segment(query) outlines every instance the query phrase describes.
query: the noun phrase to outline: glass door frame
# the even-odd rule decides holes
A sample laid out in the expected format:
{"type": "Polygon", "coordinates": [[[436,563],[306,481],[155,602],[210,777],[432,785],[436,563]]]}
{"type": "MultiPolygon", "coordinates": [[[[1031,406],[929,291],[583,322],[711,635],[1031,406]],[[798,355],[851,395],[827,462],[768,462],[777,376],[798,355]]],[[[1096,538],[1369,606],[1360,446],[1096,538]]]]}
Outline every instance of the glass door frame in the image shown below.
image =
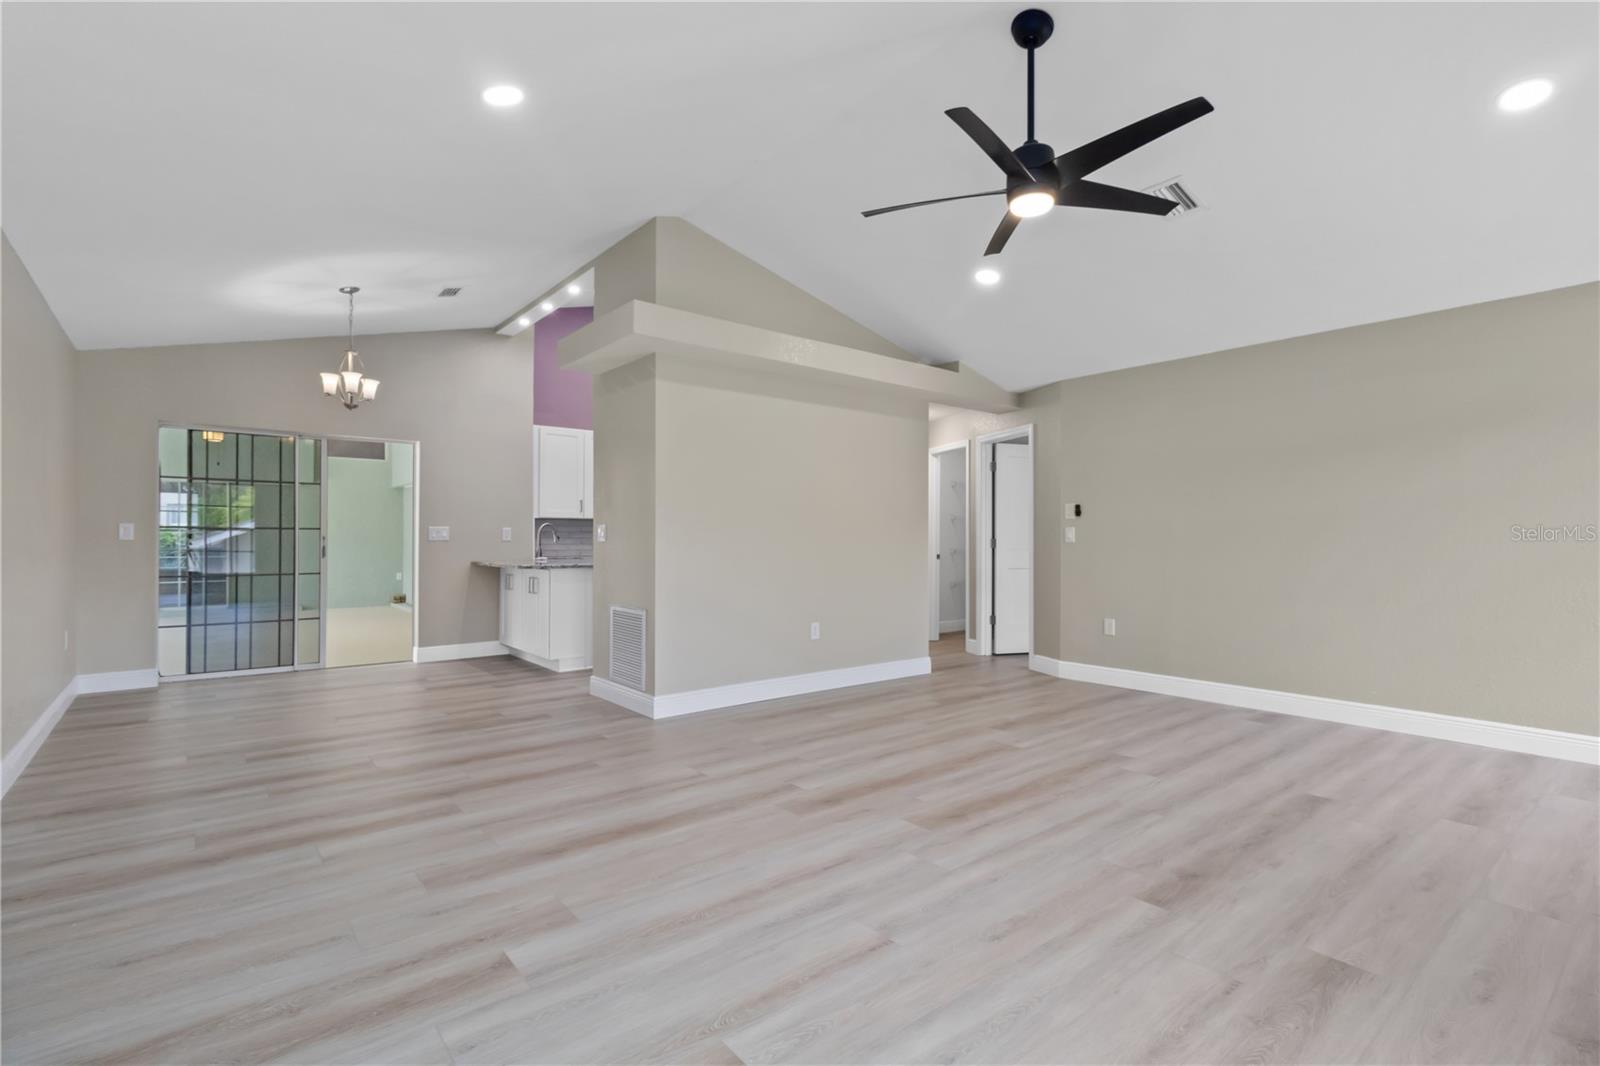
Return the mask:
{"type": "MultiPolygon", "coordinates": [[[[402,444],[411,447],[412,503],[407,519],[411,527],[412,539],[411,562],[412,586],[408,601],[411,609],[411,644],[409,661],[419,663],[421,546],[423,530],[420,524],[420,476],[421,442],[413,440],[335,433],[320,435],[322,460],[321,522],[322,546],[321,574],[322,578],[321,641],[318,666],[325,664],[328,626],[327,576],[328,572],[327,527],[329,483],[327,463],[330,457],[329,440],[363,443],[402,444]]],[[[332,669],[350,669],[368,665],[395,665],[395,663],[353,664],[332,669]]]]}
{"type": "MultiPolygon", "coordinates": [[[[175,421],[159,420],[157,426],[157,497],[152,525],[156,550],[155,584],[158,623],[152,634],[159,683],[255,676],[322,668],[325,643],[326,568],[323,562],[326,554],[326,440],[323,436],[286,430],[228,426],[191,420],[175,421]],[[290,577],[292,664],[206,672],[163,675],[159,671],[161,630],[159,623],[161,588],[161,532],[164,527],[162,506],[160,441],[162,430],[180,430],[189,433],[216,431],[224,434],[275,437],[292,440],[291,452],[294,464],[293,492],[295,521],[287,530],[291,535],[295,559],[290,577]],[[299,456],[301,443],[308,440],[317,443],[321,466],[319,470],[318,531],[319,550],[318,659],[313,662],[301,662],[299,634],[299,552],[301,509],[300,505],[301,487],[310,484],[301,480],[299,456]]],[[[184,626],[187,655],[189,622],[184,626]]],[[[195,472],[191,468],[186,481],[194,480],[195,472]]]]}
{"type": "MultiPolygon", "coordinates": [[[[163,428],[190,431],[216,430],[224,433],[293,438],[295,462],[294,495],[296,510],[294,531],[295,567],[292,584],[293,606],[292,612],[294,664],[205,673],[190,673],[162,676],[157,669],[158,683],[181,682],[326,669],[328,573],[327,558],[328,471],[329,439],[386,444],[405,444],[412,448],[412,504],[408,520],[412,530],[411,661],[419,661],[421,560],[422,528],[420,522],[420,474],[422,446],[420,441],[336,433],[330,434],[222,425],[191,420],[176,421],[160,420],[157,425],[157,491],[152,523],[156,550],[154,579],[158,618],[161,591],[160,536],[162,514],[160,485],[160,432],[163,428]],[[318,444],[319,467],[318,564],[318,658],[312,662],[301,662],[299,635],[299,552],[300,490],[302,485],[299,462],[299,445],[308,440],[318,444]]],[[[156,661],[160,663],[160,625],[153,627],[152,643],[156,661]]]]}

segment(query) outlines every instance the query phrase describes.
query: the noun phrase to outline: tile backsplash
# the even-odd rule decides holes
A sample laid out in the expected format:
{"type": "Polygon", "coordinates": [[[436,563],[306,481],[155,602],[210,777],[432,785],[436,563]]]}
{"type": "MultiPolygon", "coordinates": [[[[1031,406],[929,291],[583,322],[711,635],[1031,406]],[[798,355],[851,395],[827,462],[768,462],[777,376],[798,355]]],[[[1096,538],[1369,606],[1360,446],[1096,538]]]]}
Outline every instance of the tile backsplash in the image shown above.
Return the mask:
{"type": "Polygon", "coordinates": [[[545,532],[542,544],[536,547],[535,554],[539,554],[541,549],[544,556],[553,562],[578,563],[593,563],[593,521],[589,519],[548,519],[535,521],[535,530],[548,522],[550,529],[545,532]],[[552,531],[560,537],[559,541],[551,536],[552,531]]]}

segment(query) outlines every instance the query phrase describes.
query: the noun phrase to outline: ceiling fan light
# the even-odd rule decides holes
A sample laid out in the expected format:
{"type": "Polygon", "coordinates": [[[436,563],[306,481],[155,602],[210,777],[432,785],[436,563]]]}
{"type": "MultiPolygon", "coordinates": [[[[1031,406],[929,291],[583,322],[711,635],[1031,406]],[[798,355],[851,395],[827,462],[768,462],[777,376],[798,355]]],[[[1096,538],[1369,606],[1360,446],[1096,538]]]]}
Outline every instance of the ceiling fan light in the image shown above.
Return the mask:
{"type": "Polygon", "coordinates": [[[1011,213],[1019,218],[1028,218],[1037,217],[1046,213],[1056,205],[1055,195],[1051,192],[1035,188],[1019,191],[1010,197],[1008,205],[1011,213]]]}

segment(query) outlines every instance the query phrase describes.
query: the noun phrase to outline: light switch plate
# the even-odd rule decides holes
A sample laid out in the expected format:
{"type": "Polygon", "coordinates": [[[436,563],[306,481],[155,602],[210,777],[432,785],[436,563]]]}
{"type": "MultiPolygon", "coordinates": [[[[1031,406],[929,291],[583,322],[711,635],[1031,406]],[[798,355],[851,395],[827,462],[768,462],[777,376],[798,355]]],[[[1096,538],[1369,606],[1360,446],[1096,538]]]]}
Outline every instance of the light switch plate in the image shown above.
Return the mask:
{"type": "Polygon", "coordinates": [[[1104,635],[1111,636],[1116,636],[1116,620],[1113,618],[1103,618],[1103,629],[1104,635]]]}
{"type": "Polygon", "coordinates": [[[815,640],[820,639],[821,631],[820,622],[812,622],[810,626],[810,639],[815,640]]]}
{"type": "Polygon", "coordinates": [[[1070,525],[1065,527],[1065,543],[1076,543],[1076,527],[1070,525]]]}
{"type": "Polygon", "coordinates": [[[446,526],[429,526],[427,532],[427,537],[429,541],[448,541],[450,538],[450,527],[446,526]]]}
{"type": "Polygon", "coordinates": [[[512,527],[501,527],[501,542],[510,542],[512,539],[512,527]]]}
{"type": "Polygon", "coordinates": [[[607,528],[605,523],[598,523],[595,528],[595,540],[599,543],[604,543],[606,540],[607,528]]]}
{"type": "Polygon", "coordinates": [[[135,527],[134,523],[128,522],[119,523],[118,530],[118,539],[121,541],[133,541],[135,538],[135,527]]]}

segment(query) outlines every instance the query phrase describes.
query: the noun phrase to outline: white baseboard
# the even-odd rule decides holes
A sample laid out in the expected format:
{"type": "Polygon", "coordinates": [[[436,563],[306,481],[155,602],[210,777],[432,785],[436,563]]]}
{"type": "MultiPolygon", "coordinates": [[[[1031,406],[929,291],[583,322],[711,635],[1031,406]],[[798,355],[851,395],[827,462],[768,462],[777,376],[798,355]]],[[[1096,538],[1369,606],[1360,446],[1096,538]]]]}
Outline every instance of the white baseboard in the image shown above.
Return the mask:
{"type": "Polygon", "coordinates": [[[941,634],[964,631],[965,627],[965,623],[964,619],[957,619],[949,621],[940,621],[939,628],[941,634]]]}
{"type": "Polygon", "coordinates": [[[980,651],[979,643],[978,639],[969,637],[965,641],[965,653],[973,655],[978,655],[980,651]]]}
{"type": "Polygon", "coordinates": [[[617,684],[607,679],[592,676],[590,680],[590,694],[645,717],[654,717],[651,696],[617,684]]]}
{"type": "Polygon", "coordinates": [[[931,658],[925,657],[891,661],[654,696],[627,689],[601,678],[591,678],[591,694],[648,717],[659,719],[787,697],[926,674],[931,673],[931,658]]]}
{"type": "Polygon", "coordinates": [[[118,671],[76,675],[54,698],[10,751],[5,753],[0,771],[0,795],[4,795],[21,775],[74,700],[79,695],[155,688],[158,681],[157,669],[118,671]]]}
{"type": "Polygon", "coordinates": [[[159,680],[157,668],[107,672],[88,674],[80,674],[77,678],[77,694],[86,694],[155,688],[159,680]]]}
{"type": "Polygon", "coordinates": [[[1600,737],[1393,707],[1053,659],[1032,654],[1029,668],[1054,677],[1182,697],[1201,701],[1335,722],[1590,764],[1600,763],[1600,737]]]}
{"type": "Polygon", "coordinates": [[[425,646],[420,646],[415,649],[414,661],[421,663],[436,662],[510,654],[509,649],[498,641],[483,641],[472,643],[425,646]]]}
{"type": "Polygon", "coordinates": [[[553,672],[571,672],[591,669],[591,659],[578,657],[550,659],[520,650],[508,648],[509,653],[514,657],[553,672]]]}
{"type": "Polygon", "coordinates": [[[0,797],[7,793],[21,775],[78,693],[79,677],[74,677],[50,703],[11,750],[4,754],[3,767],[0,771],[0,797]]]}

